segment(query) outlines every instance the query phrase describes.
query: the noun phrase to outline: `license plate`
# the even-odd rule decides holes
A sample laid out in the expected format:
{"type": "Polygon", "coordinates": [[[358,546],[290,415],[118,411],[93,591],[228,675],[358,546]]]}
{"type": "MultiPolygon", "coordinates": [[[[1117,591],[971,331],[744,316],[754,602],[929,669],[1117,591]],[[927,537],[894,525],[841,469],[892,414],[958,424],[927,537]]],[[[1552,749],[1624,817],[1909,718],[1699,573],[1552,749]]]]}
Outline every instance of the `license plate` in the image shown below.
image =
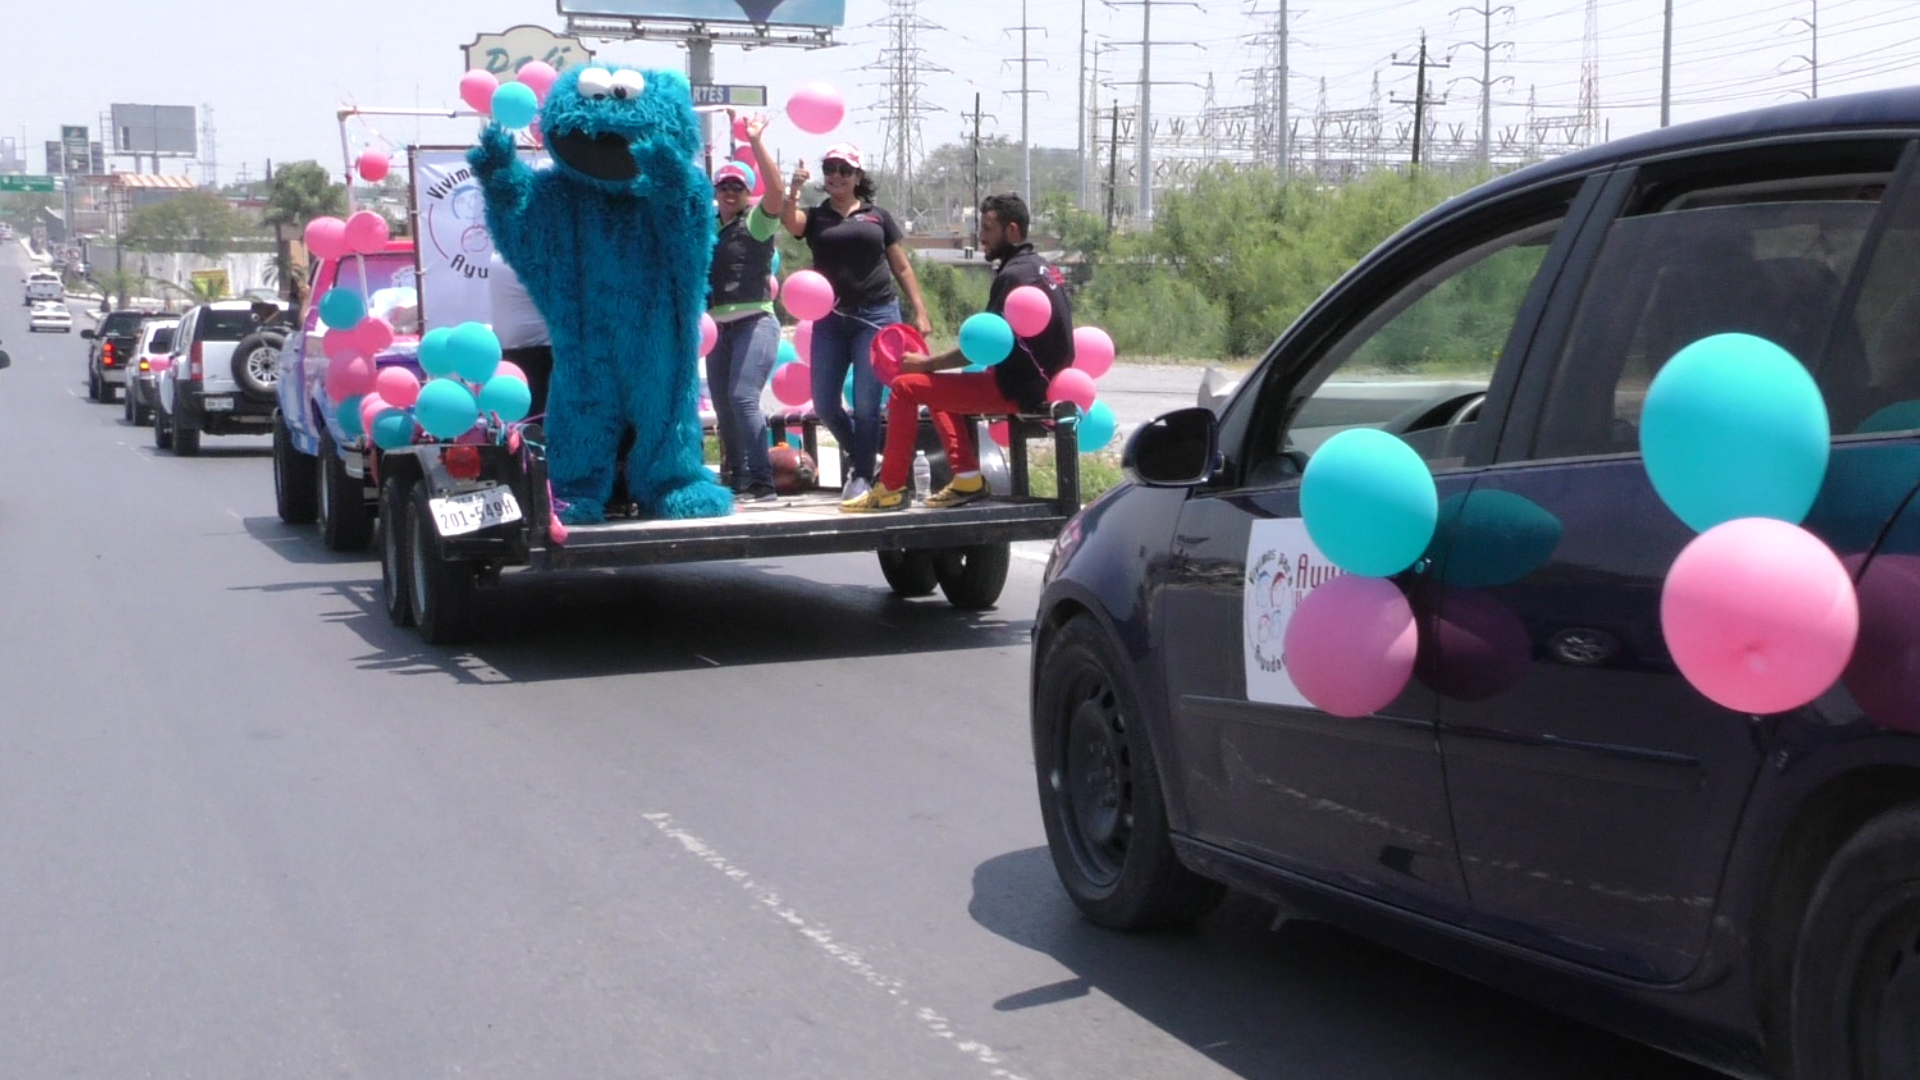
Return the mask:
{"type": "Polygon", "coordinates": [[[461,495],[431,499],[429,503],[439,535],[445,537],[471,533],[490,526],[521,520],[522,512],[509,488],[501,486],[461,495]]]}
{"type": "Polygon", "coordinates": [[[232,399],[224,398],[205,398],[203,402],[204,410],[210,412],[225,412],[234,410],[234,403],[232,399]]]}

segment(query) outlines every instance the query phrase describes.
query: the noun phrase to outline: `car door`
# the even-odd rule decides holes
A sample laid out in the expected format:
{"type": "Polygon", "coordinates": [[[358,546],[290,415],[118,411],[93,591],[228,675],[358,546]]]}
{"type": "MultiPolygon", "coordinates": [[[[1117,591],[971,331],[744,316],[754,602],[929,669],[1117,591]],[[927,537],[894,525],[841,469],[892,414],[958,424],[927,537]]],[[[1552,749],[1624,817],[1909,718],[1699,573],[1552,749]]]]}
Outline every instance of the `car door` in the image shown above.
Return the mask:
{"type": "MultiPolygon", "coordinates": [[[[1182,509],[1157,604],[1183,801],[1177,809],[1188,835],[1247,857],[1409,907],[1449,913],[1466,905],[1434,730],[1436,698],[1416,683],[1380,713],[1360,720],[1336,719],[1309,706],[1287,675],[1281,642],[1297,601],[1335,572],[1306,537],[1299,509],[1300,472],[1319,445],[1339,430],[1362,425],[1384,428],[1408,440],[1431,466],[1443,495],[1466,489],[1476,466],[1490,460],[1517,368],[1554,267],[1563,257],[1564,223],[1576,209],[1583,184],[1578,178],[1508,196],[1434,221],[1371,260],[1292,329],[1229,408],[1222,425],[1226,464],[1217,481],[1195,492],[1182,509]]],[[[1418,582],[1407,576],[1417,612],[1418,582]]]]}
{"type": "MultiPolygon", "coordinates": [[[[1639,412],[1654,373],[1679,348],[1710,334],[1737,330],[1774,340],[1818,373],[1826,360],[1857,351],[1857,327],[1838,317],[1900,161],[1901,141],[1853,139],[1701,153],[1617,171],[1546,314],[1496,465],[1479,476],[1431,573],[1440,592],[1435,608],[1440,734],[1459,850],[1476,921],[1487,931],[1549,953],[1640,979],[1675,982],[1691,972],[1706,946],[1728,850],[1772,731],[1772,722],[1716,706],[1686,683],[1667,652],[1660,625],[1660,587],[1677,554],[1696,535],[1657,498],[1637,448],[1639,412]]],[[[1817,510],[1806,524],[1844,554],[1864,550],[1893,507],[1865,510],[1870,528],[1843,525],[1863,504],[1849,495],[1843,512],[1817,510]]],[[[1844,455],[1835,458],[1830,485],[1855,471],[1844,455]]]]}
{"type": "Polygon", "coordinates": [[[176,330],[170,354],[168,367],[157,381],[157,389],[162,405],[162,410],[170,415],[177,411],[177,382],[186,375],[185,367],[190,356],[194,327],[201,309],[193,308],[183,314],[176,330]]]}

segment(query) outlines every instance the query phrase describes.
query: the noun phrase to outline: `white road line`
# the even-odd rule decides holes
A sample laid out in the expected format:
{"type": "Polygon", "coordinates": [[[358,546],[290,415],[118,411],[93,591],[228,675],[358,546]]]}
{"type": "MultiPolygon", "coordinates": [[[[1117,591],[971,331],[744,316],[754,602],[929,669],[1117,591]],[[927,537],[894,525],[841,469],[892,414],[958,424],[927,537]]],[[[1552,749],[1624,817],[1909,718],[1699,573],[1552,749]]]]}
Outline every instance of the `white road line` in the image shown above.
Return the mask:
{"type": "Polygon", "coordinates": [[[987,1075],[997,1080],[1026,1080],[1002,1066],[1004,1059],[988,1045],[962,1037],[945,1017],[926,1006],[915,1006],[907,1000],[903,981],[880,973],[855,950],[835,940],[832,934],[819,924],[810,922],[784,904],[775,891],[754,881],[752,877],[701,840],[677,826],[669,813],[651,813],[641,815],[685,850],[724,875],[781,922],[852,971],[872,987],[885,991],[902,1009],[907,1010],[929,1035],[944,1041],[988,1069],[987,1075]]]}

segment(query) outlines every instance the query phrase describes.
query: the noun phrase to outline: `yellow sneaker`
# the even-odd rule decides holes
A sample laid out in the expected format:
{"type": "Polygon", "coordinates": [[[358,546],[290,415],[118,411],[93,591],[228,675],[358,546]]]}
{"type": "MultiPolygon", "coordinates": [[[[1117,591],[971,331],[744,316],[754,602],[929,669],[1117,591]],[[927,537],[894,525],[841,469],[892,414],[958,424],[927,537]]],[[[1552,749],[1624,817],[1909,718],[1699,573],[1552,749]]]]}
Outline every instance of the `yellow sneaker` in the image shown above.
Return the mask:
{"type": "Polygon", "coordinates": [[[877,483],[862,495],[841,502],[840,511],[848,513],[864,513],[902,511],[908,508],[910,504],[908,489],[890,489],[877,483]]]}
{"type": "Polygon", "coordinates": [[[961,506],[988,497],[990,490],[984,476],[977,475],[969,479],[956,478],[941,490],[928,496],[923,502],[927,508],[951,508],[961,506]]]}

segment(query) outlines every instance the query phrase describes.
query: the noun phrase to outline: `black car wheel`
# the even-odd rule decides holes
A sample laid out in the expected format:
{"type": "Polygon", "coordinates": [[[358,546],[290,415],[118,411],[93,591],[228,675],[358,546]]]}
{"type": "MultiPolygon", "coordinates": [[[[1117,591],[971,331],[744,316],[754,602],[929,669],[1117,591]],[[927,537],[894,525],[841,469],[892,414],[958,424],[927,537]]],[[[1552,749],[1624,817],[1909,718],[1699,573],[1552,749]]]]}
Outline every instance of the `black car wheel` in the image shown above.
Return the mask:
{"type": "Polygon", "coordinates": [[[1032,721],[1036,767],[1043,821],[1056,871],[1074,903],[1094,922],[1115,929],[1145,929],[1190,921],[1213,909],[1224,895],[1224,887],[1185,868],[1172,848],[1157,764],[1145,723],[1117,652],[1091,617],[1074,617],[1046,639],[1037,669],[1032,721]]]}
{"type": "Polygon", "coordinates": [[[394,626],[407,627],[415,625],[409,583],[412,570],[405,526],[411,486],[399,477],[389,476],[382,483],[379,522],[383,599],[387,616],[394,626]]]}
{"type": "Polygon", "coordinates": [[[409,570],[407,586],[413,620],[424,642],[437,645],[460,643],[471,634],[477,589],[476,568],[471,561],[445,559],[441,550],[442,541],[435,528],[425,484],[414,484],[406,504],[405,516],[409,570]]]}
{"type": "Polygon", "coordinates": [[[189,457],[198,455],[201,444],[201,432],[198,428],[187,425],[177,413],[171,415],[171,431],[170,440],[174,453],[178,456],[189,457]]]}
{"type": "Polygon", "coordinates": [[[933,553],[928,551],[883,551],[878,552],[878,559],[883,577],[896,595],[912,598],[931,595],[939,585],[935,570],[933,553]]]}
{"type": "Polygon", "coordinates": [[[98,374],[90,370],[88,380],[88,396],[89,400],[97,402],[102,399],[102,380],[98,374]]]}
{"type": "Polygon", "coordinates": [[[936,552],[933,559],[934,571],[938,582],[949,603],[964,610],[982,610],[993,607],[1003,589],[1010,567],[1011,552],[1009,542],[1000,542],[952,548],[936,552]]]}
{"type": "Polygon", "coordinates": [[[363,482],[349,475],[330,436],[324,432],[320,436],[318,508],[319,521],[323,545],[331,552],[362,552],[371,541],[374,517],[365,497],[363,482]]]}
{"type": "Polygon", "coordinates": [[[123,399],[123,420],[129,425],[137,425],[134,395],[130,386],[123,399]]]}
{"type": "Polygon", "coordinates": [[[318,514],[318,472],[316,459],[299,451],[293,444],[283,417],[276,413],[273,423],[272,459],[277,511],[282,521],[288,524],[302,525],[314,522],[318,514]]]}
{"type": "Polygon", "coordinates": [[[1920,935],[1920,805],[1888,812],[1868,823],[1833,857],[1813,895],[1797,942],[1791,988],[1791,1040],[1794,1077],[1825,1080],[1893,1080],[1920,1076],[1920,935]]]}
{"type": "Polygon", "coordinates": [[[171,418],[164,408],[156,403],[153,422],[153,440],[156,448],[162,450],[170,449],[172,444],[172,435],[171,418]]]}

